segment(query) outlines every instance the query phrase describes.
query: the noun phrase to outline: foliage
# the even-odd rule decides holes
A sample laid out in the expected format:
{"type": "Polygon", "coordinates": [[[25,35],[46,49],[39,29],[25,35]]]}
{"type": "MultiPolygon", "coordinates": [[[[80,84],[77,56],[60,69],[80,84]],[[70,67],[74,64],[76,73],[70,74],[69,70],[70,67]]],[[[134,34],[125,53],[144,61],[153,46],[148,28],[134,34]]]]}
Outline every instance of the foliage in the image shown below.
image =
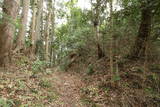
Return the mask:
{"type": "Polygon", "coordinates": [[[62,63],[61,61],[60,68],[62,71],[67,71],[68,67],[69,67],[70,61],[67,57],[65,61],[64,59],[62,63]]]}
{"type": "Polygon", "coordinates": [[[88,11],[86,10],[85,12],[80,9],[81,8],[73,7],[75,8],[70,10],[71,14],[71,16],[69,16],[67,24],[64,24],[60,26],[60,27],[56,29],[56,39],[54,45],[53,45],[56,50],[56,52],[59,60],[60,59],[61,61],[62,57],[64,60],[66,56],[67,56],[72,52],[85,46],[88,41],[89,40],[85,38],[91,38],[92,36],[92,29],[90,23],[90,11],[88,11]]]}
{"type": "Polygon", "coordinates": [[[32,70],[34,73],[43,72],[45,71],[45,67],[49,64],[45,61],[40,61],[38,58],[37,60],[33,62],[32,66],[32,70]]]}
{"type": "Polygon", "coordinates": [[[93,69],[93,65],[91,63],[88,67],[87,72],[85,72],[89,75],[92,75],[95,71],[93,69]]]}
{"type": "Polygon", "coordinates": [[[117,81],[121,80],[120,76],[118,75],[114,75],[113,77],[113,81],[117,81]]]}
{"type": "Polygon", "coordinates": [[[15,104],[14,103],[12,100],[8,100],[4,98],[0,98],[0,106],[3,107],[11,107],[15,104]]]}
{"type": "Polygon", "coordinates": [[[42,79],[39,84],[41,87],[46,88],[50,88],[52,86],[50,82],[51,81],[45,80],[47,79],[42,79]]]}
{"type": "Polygon", "coordinates": [[[24,56],[21,56],[19,60],[16,61],[17,66],[18,65],[25,66],[28,64],[30,63],[28,62],[30,62],[28,57],[24,56]]]}
{"type": "Polygon", "coordinates": [[[17,84],[17,87],[21,90],[25,89],[26,87],[25,82],[23,81],[18,80],[16,86],[17,84]]]}

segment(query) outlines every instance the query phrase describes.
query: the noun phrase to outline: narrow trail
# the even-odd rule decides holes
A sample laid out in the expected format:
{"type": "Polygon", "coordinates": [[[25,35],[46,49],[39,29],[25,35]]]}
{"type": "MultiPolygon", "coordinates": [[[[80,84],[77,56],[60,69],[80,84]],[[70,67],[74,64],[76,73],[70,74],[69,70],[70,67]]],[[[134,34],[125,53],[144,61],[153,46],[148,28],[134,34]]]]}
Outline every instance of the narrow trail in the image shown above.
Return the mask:
{"type": "Polygon", "coordinates": [[[55,69],[50,69],[51,72],[49,74],[45,72],[46,73],[39,73],[35,75],[37,76],[32,77],[32,71],[21,71],[17,69],[13,70],[14,69],[8,69],[10,70],[6,71],[0,69],[0,100],[2,98],[10,100],[14,102],[14,106],[18,107],[21,105],[28,105],[28,107],[86,107],[86,106],[82,104],[80,89],[83,88],[84,84],[81,80],[81,79],[82,78],[77,75],[73,75],[68,72],[64,72],[58,71],[55,69]],[[15,103],[18,101],[20,103],[15,103]]]}
{"type": "Polygon", "coordinates": [[[50,106],[53,107],[85,107],[85,105],[83,105],[80,99],[80,87],[81,89],[83,85],[84,85],[80,78],[80,77],[63,72],[54,72],[46,78],[52,78],[51,80],[53,85],[55,89],[59,95],[59,97],[55,102],[55,103],[50,106]]]}

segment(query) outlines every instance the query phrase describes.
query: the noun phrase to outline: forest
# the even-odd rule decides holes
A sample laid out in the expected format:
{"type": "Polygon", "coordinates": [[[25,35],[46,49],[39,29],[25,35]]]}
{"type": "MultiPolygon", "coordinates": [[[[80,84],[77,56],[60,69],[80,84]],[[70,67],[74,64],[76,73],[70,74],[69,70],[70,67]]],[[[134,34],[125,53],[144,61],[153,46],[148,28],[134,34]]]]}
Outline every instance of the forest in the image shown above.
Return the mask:
{"type": "Polygon", "coordinates": [[[160,0],[0,0],[0,107],[160,107],[160,0]]]}

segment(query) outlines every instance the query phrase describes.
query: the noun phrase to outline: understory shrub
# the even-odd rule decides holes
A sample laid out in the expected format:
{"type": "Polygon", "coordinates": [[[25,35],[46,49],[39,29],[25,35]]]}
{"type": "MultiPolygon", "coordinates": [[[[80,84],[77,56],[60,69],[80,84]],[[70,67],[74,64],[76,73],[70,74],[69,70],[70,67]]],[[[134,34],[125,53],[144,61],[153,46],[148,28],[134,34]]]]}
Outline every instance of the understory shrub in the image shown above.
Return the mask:
{"type": "Polygon", "coordinates": [[[31,70],[35,73],[41,72],[45,71],[45,69],[49,64],[45,61],[40,61],[39,59],[35,61],[34,61],[31,68],[33,69],[31,70]]]}

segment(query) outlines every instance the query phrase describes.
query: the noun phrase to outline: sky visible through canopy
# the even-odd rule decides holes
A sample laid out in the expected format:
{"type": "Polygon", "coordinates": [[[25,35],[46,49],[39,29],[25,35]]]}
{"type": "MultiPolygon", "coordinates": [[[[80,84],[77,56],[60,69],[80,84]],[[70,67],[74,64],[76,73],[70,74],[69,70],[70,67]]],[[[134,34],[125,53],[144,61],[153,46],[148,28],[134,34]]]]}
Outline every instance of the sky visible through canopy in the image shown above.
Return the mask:
{"type": "MultiPolygon", "coordinates": [[[[82,10],[85,9],[91,9],[91,7],[90,0],[78,0],[77,6],[81,8],[82,10]]],[[[56,24],[56,25],[60,26],[62,24],[66,23],[67,20],[66,19],[62,19],[56,18],[56,22],[55,20],[56,24]]],[[[121,9],[119,5],[117,5],[117,2],[116,4],[115,0],[114,1],[113,5],[114,4],[113,8],[114,6],[114,9],[119,10],[121,9]]],[[[61,3],[69,1],[70,0],[55,0],[56,2],[57,4],[57,2],[61,3]]],[[[30,9],[29,13],[29,17],[28,18],[29,22],[31,21],[32,14],[30,9]]],[[[57,5],[54,6],[58,9],[58,8],[62,8],[57,5]]],[[[46,9],[46,5],[45,7],[46,3],[44,1],[44,6],[46,9]]],[[[28,30],[29,28],[29,24],[28,22],[28,30]]]]}
{"type": "Polygon", "coordinates": [[[91,7],[90,2],[90,0],[78,0],[78,6],[82,8],[83,9],[87,8],[87,9],[91,7]]]}

